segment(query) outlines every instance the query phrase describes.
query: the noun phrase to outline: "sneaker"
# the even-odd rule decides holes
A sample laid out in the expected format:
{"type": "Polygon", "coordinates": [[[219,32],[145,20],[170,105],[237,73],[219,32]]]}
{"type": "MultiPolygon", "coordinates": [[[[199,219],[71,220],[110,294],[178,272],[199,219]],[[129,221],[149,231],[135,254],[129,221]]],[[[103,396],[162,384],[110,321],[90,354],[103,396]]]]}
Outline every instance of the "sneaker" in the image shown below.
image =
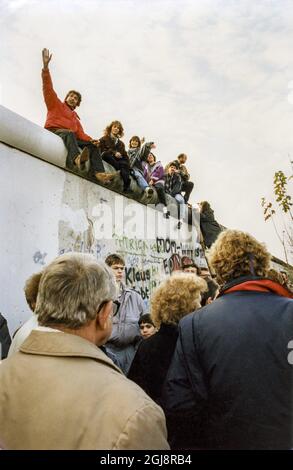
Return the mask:
{"type": "Polygon", "coordinates": [[[179,220],[177,224],[177,229],[180,230],[182,226],[182,224],[183,224],[181,220],[179,220]]]}
{"type": "Polygon", "coordinates": [[[154,192],[153,188],[149,187],[148,187],[146,188],[145,188],[144,192],[147,197],[151,197],[154,193],[154,192]]]}

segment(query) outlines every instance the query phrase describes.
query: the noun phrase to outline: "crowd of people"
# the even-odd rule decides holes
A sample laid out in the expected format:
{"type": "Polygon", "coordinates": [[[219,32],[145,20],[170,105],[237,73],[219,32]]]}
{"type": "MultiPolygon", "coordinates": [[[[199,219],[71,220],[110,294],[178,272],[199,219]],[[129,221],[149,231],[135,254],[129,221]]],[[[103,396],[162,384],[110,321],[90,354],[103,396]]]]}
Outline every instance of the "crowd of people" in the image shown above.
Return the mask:
{"type": "MultiPolygon", "coordinates": [[[[82,253],[69,253],[58,257],[41,271],[30,277],[24,287],[26,300],[34,315],[14,335],[7,357],[0,364],[0,441],[4,449],[204,449],[289,449],[293,447],[293,404],[292,400],[293,366],[288,359],[289,345],[293,338],[293,295],[284,278],[271,270],[269,254],[264,246],[248,234],[233,230],[223,231],[208,253],[209,269],[199,269],[191,258],[183,256],[180,270],[165,278],[153,293],[149,312],[139,293],[124,285],[125,262],[119,254],[110,254],[104,262],[82,253]]],[[[4,320],[6,350],[9,346],[7,325],[4,320]]]]}
{"type": "Polygon", "coordinates": [[[127,151],[124,143],[121,139],[124,134],[123,126],[119,120],[112,121],[106,128],[102,137],[95,139],[84,132],[78,115],[75,110],[81,103],[81,94],[75,90],[70,90],[67,94],[63,103],[58,97],[54,89],[49,69],[49,64],[52,57],[48,49],[43,49],[42,53],[43,63],[42,75],[44,100],[47,108],[47,116],[45,124],[45,128],[59,136],[64,141],[67,151],[66,167],[72,170],[87,176],[92,180],[104,183],[110,182],[114,175],[113,173],[105,173],[104,162],[108,163],[119,173],[123,183],[123,193],[131,192],[130,186],[131,176],[135,179],[139,188],[148,198],[156,191],[159,204],[162,204],[164,217],[169,218],[170,212],[167,207],[166,194],[171,196],[178,202],[178,229],[180,229],[186,214],[186,206],[195,183],[190,181],[190,175],[186,167],[187,155],[182,153],[174,160],[170,162],[165,166],[158,160],[153,152],[155,146],[154,142],[147,142],[135,135],[129,140],[129,147],[127,151]]]}

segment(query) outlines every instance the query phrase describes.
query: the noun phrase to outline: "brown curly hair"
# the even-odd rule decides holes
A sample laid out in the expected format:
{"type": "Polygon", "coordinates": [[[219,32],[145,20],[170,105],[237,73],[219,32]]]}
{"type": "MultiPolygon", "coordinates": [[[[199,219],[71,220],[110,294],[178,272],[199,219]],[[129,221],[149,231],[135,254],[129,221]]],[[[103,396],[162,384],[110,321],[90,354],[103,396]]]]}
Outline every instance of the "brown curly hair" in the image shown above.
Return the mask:
{"type": "Polygon", "coordinates": [[[212,246],[208,255],[209,266],[215,271],[217,281],[222,285],[236,278],[247,275],[255,275],[261,277],[266,277],[270,266],[270,256],[264,244],[259,242],[249,234],[241,231],[233,230],[226,230],[219,235],[216,241],[212,246]]]}
{"type": "Polygon", "coordinates": [[[170,324],[178,324],[181,318],[197,309],[202,305],[200,304],[201,298],[200,293],[208,289],[205,281],[194,274],[190,273],[179,273],[174,273],[162,282],[152,295],[151,304],[151,317],[156,327],[160,327],[161,323],[170,324]]]}
{"type": "Polygon", "coordinates": [[[116,121],[112,121],[105,129],[104,132],[104,136],[108,136],[108,138],[111,134],[111,130],[113,125],[117,125],[118,126],[120,130],[119,134],[119,138],[122,138],[124,134],[124,129],[120,121],[114,120],[116,121]]]}

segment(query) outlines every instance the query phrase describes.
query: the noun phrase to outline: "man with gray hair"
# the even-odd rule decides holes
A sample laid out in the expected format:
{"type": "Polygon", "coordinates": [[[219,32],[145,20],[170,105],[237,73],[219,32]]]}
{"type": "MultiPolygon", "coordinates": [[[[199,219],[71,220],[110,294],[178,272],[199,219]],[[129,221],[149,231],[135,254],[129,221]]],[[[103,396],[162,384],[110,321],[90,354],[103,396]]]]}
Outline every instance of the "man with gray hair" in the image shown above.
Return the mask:
{"type": "Polygon", "coordinates": [[[99,347],[105,343],[111,334],[113,310],[113,301],[116,297],[116,287],[112,273],[106,265],[85,254],[72,253],[60,256],[45,268],[40,283],[36,309],[39,325],[24,342],[19,351],[3,362],[0,369],[0,436],[6,449],[118,449],[167,449],[165,418],[161,409],[135,384],[127,379],[99,347]]]}

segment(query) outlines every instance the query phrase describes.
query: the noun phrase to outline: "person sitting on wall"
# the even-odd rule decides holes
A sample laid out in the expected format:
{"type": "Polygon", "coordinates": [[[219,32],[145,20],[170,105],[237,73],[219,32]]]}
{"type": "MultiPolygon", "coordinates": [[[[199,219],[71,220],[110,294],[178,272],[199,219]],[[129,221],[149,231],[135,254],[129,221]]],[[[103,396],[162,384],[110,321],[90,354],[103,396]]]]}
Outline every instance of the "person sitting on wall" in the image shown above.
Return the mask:
{"type": "Polygon", "coordinates": [[[144,314],[146,308],[140,293],[133,289],[126,287],[123,282],[123,278],[125,267],[124,259],[119,254],[111,254],[105,259],[105,263],[110,267],[115,277],[117,286],[119,291],[118,300],[120,306],[118,312],[113,318],[113,327],[111,336],[105,346],[107,351],[108,350],[116,356],[120,364],[122,370],[126,375],[136,352],[137,344],[141,339],[138,321],[142,314],[144,314]]]}
{"type": "Polygon", "coordinates": [[[53,132],[62,138],[68,152],[66,163],[66,167],[70,169],[81,170],[85,170],[85,162],[90,159],[90,163],[89,176],[94,177],[95,172],[104,172],[103,164],[98,147],[98,141],[93,139],[85,133],[81,124],[80,119],[75,110],[81,103],[81,94],[74,90],[70,90],[66,96],[64,102],[61,101],[54,90],[49,68],[49,63],[52,57],[48,49],[43,49],[42,53],[43,65],[42,73],[43,93],[47,109],[47,115],[45,128],[53,132]]]}
{"type": "Polygon", "coordinates": [[[183,197],[181,193],[182,186],[182,182],[180,174],[178,173],[179,165],[179,161],[172,161],[169,165],[165,179],[165,192],[175,198],[175,199],[179,206],[179,218],[177,226],[179,230],[183,223],[184,218],[185,214],[185,202],[183,197]]]}
{"type": "Polygon", "coordinates": [[[131,173],[136,180],[139,187],[144,191],[147,196],[151,196],[154,192],[144,177],[144,163],[147,159],[147,156],[152,148],[156,148],[153,142],[144,143],[144,137],[141,141],[138,136],[132,136],[129,142],[128,154],[131,173]]]}
{"type": "Polygon", "coordinates": [[[164,169],[160,161],[156,161],[156,157],[151,151],[147,157],[147,161],[144,167],[144,177],[150,186],[155,188],[157,192],[159,203],[163,204],[163,214],[165,218],[169,218],[170,214],[167,208],[167,204],[165,192],[164,187],[164,179],[165,181],[164,169]]]}
{"type": "Polygon", "coordinates": [[[16,354],[2,362],[0,369],[0,398],[1,447],[10,450],[59,450],[95,450],[99,449],[120,450],[169,449],[166,437],[166,426],[163,412],[140,388],[124,377],[121,371],[99,348],[107,341],[112,329],[113,301],[116,296],[116,287],[113,275],[104,263],[87,254],[81,253],[67,253],[57,258],[45,268],[40,283],[36,309],[40,326],[30,334],[16,354]]]}
{"type": "MultiPolygon", "coordinates": [[[[120,171],[120,174],[123,181],[123,191],[128,192],[130,188],[130,172],[129,159],[125,147],[124,143],[120,140],[124,134],[124,130],[121,122],[116,120],[111,122],[104,131],[104,136],[99,139],[99,146],[102,158],[105,161],[114,167],[118,171],[120,171]]],[[[96,176],[98,180],[100,176],[98,173],[96,176]]]]}
{"type": "MultiPolygon", "coordinates": [[[[189,182],[190,176],[185,164],[187,159],[187,155],[183,153],[182,153],[178,155],[177,160],[179,164],[177,172],[178,173],[180,174],[181,178],[182,185],[181,186],[181,192],[185,192],[184,199],[185,203],[187,203],[189,199],[191,193],[194,187],[194,183],[190,181],[189,182]]],[[[170,162],[165,168],[165,172],[167,173],[170,165],[170,162]]]]}
{"type": "Polygon", "coordinates": [[[214,213],[208,201],[204,201],[199,204],[200,208],[200,226],[201,232],[203,236],[205,246],[209,249],[214,242],[215,242],[219,234],[221,233],[222,229],[219,223],[215,220],[214,213]]]}
{"type": "Polygon", "coordinates": [[[187,155],[183,153],[182,153],[178,155],[177,159],[179,163],[179,170],[178,170],[182,180],[182,184],[181,191],[185,193],[184,197],[185,203],[187,203],[189,199],[191,193],[194,187],[194,183],[190,181],[190,175],[185,164],[187,160],[187,155]]]}

